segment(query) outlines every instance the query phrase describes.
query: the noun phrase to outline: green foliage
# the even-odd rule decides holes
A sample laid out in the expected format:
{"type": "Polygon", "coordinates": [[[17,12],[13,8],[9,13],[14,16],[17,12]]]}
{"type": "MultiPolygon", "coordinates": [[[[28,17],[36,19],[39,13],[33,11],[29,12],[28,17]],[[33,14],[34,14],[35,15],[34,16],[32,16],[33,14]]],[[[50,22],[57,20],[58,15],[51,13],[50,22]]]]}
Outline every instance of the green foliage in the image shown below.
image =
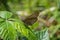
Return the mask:
{"type": "Polygon", "coordinates": [[[37,39],[33,32],[31,32],[33,31],[24,26],[24,25],[21,21],[17,21],[15,22],[14,23],[14,24],[18,32],[20,32],[20,33],[28,38],[28,40],[32,40],[30,39],[34,40],[38,40],[37,39]]]}
{"type": "Polygon", "coordinates": [[[31,29],[35,29],[39,26],[39,22],[36,21],[32,26],[31,29]]]}
{"type": "MultiPolygon", "coordinates": [[[[4,5],[2,4],[0,5],[0,9],[1,11],[0,11],[0,37],[1,37],[1,39],[3,39],[3,40],[25,40],[26,39],[26,40],[49,40],[49,38],[51,38],[51,40],[57,40],[57,36],[55,38],[54,35],[56,35],[57,31],[59,30],[60,31],[59,27],[60,28],[60,0],[8,0],[8,2],[6,2],[9,5],[10,8],[9,10],[11,10],[12,12],[14,12],[14,13],[11,13],[11,12],[7,12],[7,11],[2,11],[3,10],[7,9],[4,7],[4,5]],[[35,13],[35,11],[39,11],[40,12],[40,10],[49,9],[48,11],[49,11],[48,13],[45,14],[48,16],[46,18],[47,18],[47,21],[50,17],[53,17],[53,19],[50,20],[50,21],[52,20],[55,19],[56,22],[56,24],[55,24],[52,22],[51,25],[47,29],[45,29],[46,28],[46,25],[41,26],[41,24],[39,22],[36,22],[33,24],[32,25],[26,26],[25,23],[23,23],[22,20],[17,18],[17,16],[16,16],[17,14],[16,15],[14,14],[16,11],[25,11],[29,13],[30,12],[31,15],[34,12],[35,13]],[[38,28],[38,26],[41,26],[42,27],[44,26],[44,29],[41,30],[38,30],[39,31],[35,30],[36,28],[38,28]],[[50,12],[50,9],[51,7],[56,7],[56,9],[53,12],[52,11],[50,12]],[[51,16],[51,14],[53,15],[51,16]],[[51,36],[49,37],[49,35],[51,36]],[[19,36],[21,37],[19,38],[19,36]],[[25,39],[23,37],[25,37],[25,39]],[[50,32],[48,33],[48,32],[50,32]],[[15,17],[16,17],[16,18],[15,17]],[[21,39],[20,39],[21,38],[21,39]]],[[[58,34],[60,36],[60,34],[58,34]]],[[[51,9],[52,10],[53,8],[51,9]]],[[[45,16],[45,15],[43,14],[45,16]]],[[[43,17],[44,18],[44,17],[43,17]]],[[[60,37],[59,38],[60,38],[60,37]]]]}
{"type": "Polygon", "coordinates": [[[6,19],[10,18],[12,15],[12,13],[4,11],[5,12],[1,11],[0,13],[0,17],[6,19]]]}
{"type": "MultiPolygon", "coordinates": [[[[12,19],[11,15],[12,16],[12,14],[10,12],[7,12],[7,11],[0,11],[1,15],[0,16],[1,17],[1,20],[0,20],[1,22],[0,22],[1,24],[0,24],[0,36],[3,40],[16,40],[18,36],[18,32],[20,36],[20,34],[26,37],[26,38],[28,38],[28,40],[44,40],[45,39],[45,36],[48,36],[48,37],[46,37],[46,38],[48,40],[49,38],[48,38],[49,36],[47,34],[49,32],[46,30],[37,33],[31,30],[30,28],[27,28],[28,26],[25,26],[24,23],[21,20],[18,20],[18,19],[12,19]],[[42,36],[39,38],[38,35],[42,36]],[[36,34],[38,34],[36,35],[36,34]],[[2,19],[3,19],[3,20],[2,19]],[[2,21],[1,20],[2,20],[2,21]],[[36,33],[36,34],[35,34],[36,33]],[[40,33],[40,34],[39,34],[40,33]],[[44,36],[44,37],[43,37],[44,36]],[[43,38],[44,38],[44,39],[43,38]]],[[[22,40],[22,39],[19,39],[19,40],[22,40]]]]}
{"type": "Polygon", "coordinates": [[[7,11],[2,11],[0,12],[1,15],[0,16],[1,17],[1,20],[0,21],[1,21],[1,24],[0,24],[0,37],[3,38],[3,40],[15,40],[17,35],[16,33],[15,27],[12,25],[11,21],[8,20],[8,18],[10,18],[12,15],[10,12],[7,12],[7,11]],[[3,19],[3,20],[2,19],[3,19]],[[2,20],[2,21],[1,21],[2,20]]]}
{"type": "Polygon", "coordinates": [[[0,37],[4,40],[15,40],[17,35],[16,32],[16,31],[13,25],[8,21],[7,22],[3,22],[0,26],[0,37]]]}
{"type": "Polygon", "coordinates": [[[43,29],[45,30],[37,31],[36,34],[38,38],[38,40],[49,40],[49,36],[48,29],[43,29]]]}

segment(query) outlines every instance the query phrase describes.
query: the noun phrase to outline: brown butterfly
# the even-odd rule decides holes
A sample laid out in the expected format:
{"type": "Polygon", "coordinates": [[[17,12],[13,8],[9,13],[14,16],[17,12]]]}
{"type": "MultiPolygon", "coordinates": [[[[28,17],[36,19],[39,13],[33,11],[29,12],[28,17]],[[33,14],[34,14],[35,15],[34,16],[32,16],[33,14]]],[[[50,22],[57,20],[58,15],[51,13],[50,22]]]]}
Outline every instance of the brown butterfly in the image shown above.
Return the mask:
{"type": "Polygon", "coordinates": [[[39,14],[39,13],[40,12],[36,11],[31,15],[29,16],[24,20],[23,21],[25,24],[30,25],[34,24],[37,20],[37,18],[39,14]]]}

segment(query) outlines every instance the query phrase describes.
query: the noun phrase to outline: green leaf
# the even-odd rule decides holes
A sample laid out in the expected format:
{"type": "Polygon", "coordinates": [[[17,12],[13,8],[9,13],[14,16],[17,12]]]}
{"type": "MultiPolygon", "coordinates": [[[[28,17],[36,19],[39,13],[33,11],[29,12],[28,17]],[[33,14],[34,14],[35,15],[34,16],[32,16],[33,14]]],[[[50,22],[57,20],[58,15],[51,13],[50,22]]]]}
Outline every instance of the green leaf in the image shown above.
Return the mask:
{"type": "Polygon", "coordinates": [[[49,40],[49,34],[47,29],[45,29],[41,31],[37,31],[36,34],[38,38],[38,40],[49,40]]]}
{"type": "Polygon", "coordinates": [[[14,24],[18,32],[19,32],[23,35],[29,39],[27,40],[37,40],[37,38],[34,32],[26,27],[22,21],[17,20],[17,21],[14,22],[14,24]]]}
{"type": "Polygon", "coordinates": [[[0,17],[6,19],[10,18],[12,15],[12,13],[7,11],[0,11],[0,17]]]}
{"type": "Polygon", "coordinates": [[[4,21],[4,19],[2,18],[0,18],[0,22],[4,21]]]}
{"type": "Polygon", "coordinates": [[[1,22],[0,27],[0,37],[4,40],[16,40],[17,36],[17,32],[15,26],[14,27],[13,22],[15,21],[12,19],[10,20],[9,21],[8,18],[10,18],[12,15],[12,13],[5,11],[0,11],[0,22],[1,20],[0,24],[1,22]],[[12,20],[13,21],[10,21],[12,20]],[[3,21],[3,22],[2,23],[2,21],[3,21]]]}
{"type": "Polygon", "coordinates": [[[17,36],[15,27],[14,27],[10,21],[7,21],[3,22],[0,26],[0,37],[4,40],[16,40],[16,36],[17,36]]]}
{"type": "Polygon", "coordinates": [[[39,25],[39,24],[40,23],[36,22],[30,27],[33,29],[37,28],[39,25]]]}

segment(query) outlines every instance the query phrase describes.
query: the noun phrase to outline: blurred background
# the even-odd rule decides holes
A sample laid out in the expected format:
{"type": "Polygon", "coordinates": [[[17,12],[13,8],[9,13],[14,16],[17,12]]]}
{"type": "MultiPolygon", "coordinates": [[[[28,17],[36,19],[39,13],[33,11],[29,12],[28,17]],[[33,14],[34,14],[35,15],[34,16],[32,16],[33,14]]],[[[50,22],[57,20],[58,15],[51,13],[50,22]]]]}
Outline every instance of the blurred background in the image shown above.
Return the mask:
{"type": "MultiPolygon", "coordinates": [[[[46,28],[48,29],[48,31],[50,38],[49,36],[50,40],[60,40],[60,0],[0,0],[0,11],[8,11],[14,13],[12,14],[17,14],[20,20],[21,19],[24,23],[24,24],[31,28],[33,30],[36,31],[42,30],[46,28]],[[31,26],[32,26],[33,27],[31,27],[31,26]]],[[[16,15],[12,17],[18,17],[16,15]]],[[[27,40],[26,38],[25,40],[27,40]]],[[[22,38],[22,40],[23,40],[23,39],[22,38]]]]}

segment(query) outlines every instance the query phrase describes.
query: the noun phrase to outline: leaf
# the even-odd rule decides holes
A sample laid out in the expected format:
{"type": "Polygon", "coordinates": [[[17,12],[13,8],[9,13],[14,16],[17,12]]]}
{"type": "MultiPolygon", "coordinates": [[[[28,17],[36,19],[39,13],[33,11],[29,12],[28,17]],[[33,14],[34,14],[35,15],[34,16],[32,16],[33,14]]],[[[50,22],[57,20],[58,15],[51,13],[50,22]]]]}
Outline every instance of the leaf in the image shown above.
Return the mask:
{"type": "Polygon", "coordinates": [[[39,25],[39,24],[40,23],[36,22],[30,27],[33,29],[37,28],[39,25]]]}
{"type": "Polygon", "coordinates": [[[14,27],[10,21],[5,21],[7,22],[3,22],[0,26],[0,30],[1,28],[0,33],[0,37],[4,39],[2,40],[16,40],[16,36],[17,36],[15,27],[14,27]]]}
{"type": "Polygon", "coordinates": [[[14,24],[18,32],[19,32],[23,35],[29,39],[27,40],[37,40],[37,38],[34,32],[26,27],[22,21],[17,20],[17,21],[14,22],[14,24]]]}
{"type": "Polygon", "coordinates": [[[4,19],[2,18],[0,18],[0,22],[4,21],[4,19]]]}
{"type": "Polygon", "coordinates": [[[12,13],[7,11],[0,11],[0,17],[6,19],[10,18],[12,15],[12,13]]]}
{"type": "Polygon", "coordinates": [[[17,34],[16,29],[13,24],[13,21],[9,21],[8,18],[10,18],[12,15],[12,13],[5,11],[0,11],[0,18],[1,16],[0,21],[1,21],[0,24],[1,22],[0,27],[0,37],[4,40],[16,40],[16,38],[17,34]],[[3,22],[2,23],[2,21],[3,21],[3,22]]]}
{"type": "Polygon", "coordinates": [[[47,29],[45,29],[41,31],[37,31],[36,34],[38,38],[38,40],[49,40],[49,34],[47,29]]]}

